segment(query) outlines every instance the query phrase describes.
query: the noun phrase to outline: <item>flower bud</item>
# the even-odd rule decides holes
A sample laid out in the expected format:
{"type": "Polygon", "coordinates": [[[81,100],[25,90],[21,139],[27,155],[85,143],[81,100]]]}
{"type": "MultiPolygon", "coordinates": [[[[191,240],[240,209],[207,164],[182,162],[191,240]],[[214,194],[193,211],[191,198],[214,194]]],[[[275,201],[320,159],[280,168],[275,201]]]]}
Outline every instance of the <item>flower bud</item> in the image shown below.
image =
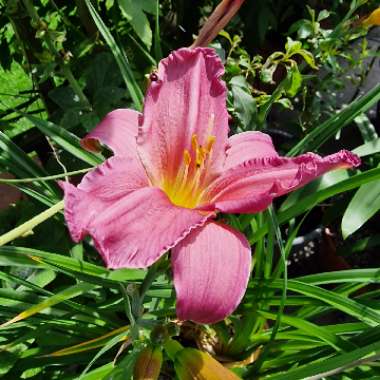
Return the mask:
{"type": "Polygon", "coordinates": [[[158,347],[154,348],[150,347],[146,347],[145,349],[141,351],[135,364],[134,369],[134,380],[157,380],[159,376],[163,359],[162,349],[158,347]]]}
{"type": "Polygon", "coordinates": [[[174,364],[177,375],[180,380],[221,380],[219,379],[228,380],[239,380],[238,376],[229,370],[207,353],[191,348],[185,348],[178,352],[175,359],[176,359],[174,364]]]}
{"type": "Polygon", "coordinates": [[[206,21],[199,33],[198,36],[191,46],[192,48],[202,46],[207,46],[229,22],[237,12],[245,0],[222,0],[218,5],[210,16],[206,21]]]}

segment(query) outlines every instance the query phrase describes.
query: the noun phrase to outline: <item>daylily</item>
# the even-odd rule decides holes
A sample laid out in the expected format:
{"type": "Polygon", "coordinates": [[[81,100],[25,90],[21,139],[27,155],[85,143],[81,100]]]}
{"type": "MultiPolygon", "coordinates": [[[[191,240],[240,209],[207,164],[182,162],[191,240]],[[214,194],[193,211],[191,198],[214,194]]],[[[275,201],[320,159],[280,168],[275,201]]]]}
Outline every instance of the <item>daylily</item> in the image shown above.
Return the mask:
{"type": "Polygon", "coordinates": [[[311,152],[294,158],[279,157],[269,136],[259,132],[246,132],[228,137],[228,115],[226,107],[226,87],[221,78],[224,72],[223,64],[212,48],[183,48],[173,52],[161,61],[146,94],[143,114],[130,109],[119,109],[112,112],[81,142],[88,150],[97,150],[100,142],[112,149],[114,155],[84,177],[77,187],[67,182],[61,183],[65,193],[65,216],[73,240],[79,241],[86,235],[91,235],[98,250],[109,268],[141,268],[150,266],[170,249],[177,300],[177,314],[180,319],[204,323],[213,323],[221,320],[234,311],[244,295],[250,274],[251,254],[250,244],[242,233],[215,219],[217,213],[256,213],[267,208],[273,199],[299,187],[330,170],[359,165],[358,157],[346,150],[323,158],[311,152]]]}

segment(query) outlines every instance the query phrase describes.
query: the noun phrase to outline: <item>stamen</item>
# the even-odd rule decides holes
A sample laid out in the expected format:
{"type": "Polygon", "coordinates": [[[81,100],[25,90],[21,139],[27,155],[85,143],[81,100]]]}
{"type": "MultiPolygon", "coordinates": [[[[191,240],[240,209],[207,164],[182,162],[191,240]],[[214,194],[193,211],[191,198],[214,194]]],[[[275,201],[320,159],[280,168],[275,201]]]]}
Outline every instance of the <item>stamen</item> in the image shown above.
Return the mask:
{"type": "Polygon", "coordinates": [[[186,148],[184,151],[184,162],[186,166],[189,166],[191,162],[191,156],[188,150],[186,148]]]}
{"type": "Polygon", "coordinates": [[[203,163],[205,160],[207,152],[205,152],[203,147],[202,146],[198,146],[196,152],[196,164],[197,168],[201,167],[203,163]]]}
{"type": "MultiPolygon", "coordinates": [[[[180,166],[176,176],[169,182],[164,185],[166,192],[173,203],[180,206],[190,208],[196,207],[201,201],[204,193],[208,175],[208,169],[213,151],[213,147],[216,140],[215,136],[210,134],[202,141],[203,145],[199,143],[197,134],[194,133],[191,137],[191,148],[183,150],[183,162],[180,166]]],[[[209,128],[213,128],[214,119],[214,115],[211,115],[209,119],[209,128]]]]}
{"type": "Polygon", "coordinates": [[[208,136],[206,144],[206,149],[207,153],[210,153],[212,149],[216,139],[216,137],[212,135],[208,136]]]}
{"type": "Polygon", "coordinates": [[[196,134],[193,134],[191,139],[191,143],[193,151],[196,152],[198,148],[199,144],[198,146],[198,139],[196,134]]]}

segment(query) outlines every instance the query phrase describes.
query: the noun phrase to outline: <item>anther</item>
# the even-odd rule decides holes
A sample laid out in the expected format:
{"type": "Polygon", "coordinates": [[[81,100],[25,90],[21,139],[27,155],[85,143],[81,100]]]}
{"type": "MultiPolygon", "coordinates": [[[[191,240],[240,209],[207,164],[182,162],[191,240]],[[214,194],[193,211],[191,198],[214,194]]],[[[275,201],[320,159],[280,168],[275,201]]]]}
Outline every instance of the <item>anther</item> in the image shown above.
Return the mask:
{"type": "Polygon", "coordinates": [[[202,164],[204,161],[206,156],[205,153],[204,148],[202,146],[198,146],[196,152],[196,166],[199,168],[202,164]]]}

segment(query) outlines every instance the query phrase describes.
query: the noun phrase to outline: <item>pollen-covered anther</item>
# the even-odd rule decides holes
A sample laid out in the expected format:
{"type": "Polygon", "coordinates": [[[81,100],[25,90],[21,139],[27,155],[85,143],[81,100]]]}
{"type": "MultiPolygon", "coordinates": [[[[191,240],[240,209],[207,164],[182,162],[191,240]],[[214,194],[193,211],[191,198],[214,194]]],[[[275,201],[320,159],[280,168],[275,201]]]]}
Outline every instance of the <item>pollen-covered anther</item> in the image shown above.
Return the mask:
{"type": "Polygon", "coordinates": [[[198,141],[198,138],[196,134],[192,134],[191,144],[192,148],[195,158],[195,160],[196,168],[200,168],[205,162],[208,156],[209,156],[211,152],[216,139],[215,136],[208,136],[204,146],[200,145],[198,141]]]}

